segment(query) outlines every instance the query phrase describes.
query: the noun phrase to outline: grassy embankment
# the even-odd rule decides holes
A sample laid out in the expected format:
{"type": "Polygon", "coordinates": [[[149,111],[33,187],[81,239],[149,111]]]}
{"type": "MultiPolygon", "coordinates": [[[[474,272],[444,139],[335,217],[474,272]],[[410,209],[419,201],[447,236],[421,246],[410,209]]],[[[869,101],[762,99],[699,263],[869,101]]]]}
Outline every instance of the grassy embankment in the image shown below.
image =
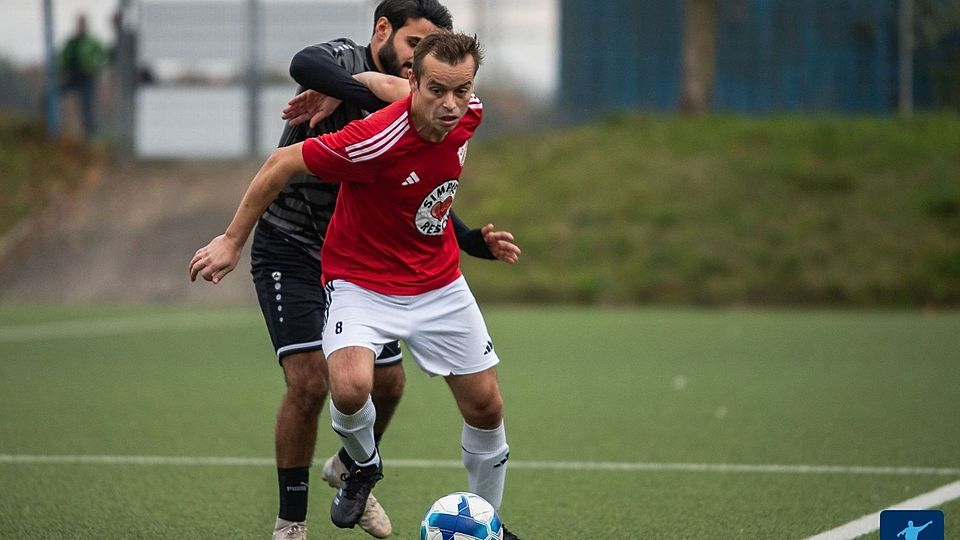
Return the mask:
{"type": "MultiPolygon", "coordinates": [[[[940,115],[904,120],[892,118],[787,117],[752,119],[719,116],[699,119],[624,116],[552,133],[478,141],[472,144],[456,210],[473,226],[489,220],[516,233],[525,255],[514,269],[475,260],[463,264],[481,300],[626,304],[641,303],[887,306],[955,306],[960,304],[960,116],[940,115]]],[[[97,156],[75,147],[49,144],[38,127],[0,118],[0,235],[49,196],[78,184],[97,156]]]]}
{"type": "Polygon", "coordinates": [[[42,126],[17,116],[0,113],[0,237],[10,231],[17,223],[51,198],[68,192],[84,181],[90,171],[90,166],[98,161],[98,153],[73,143],[54,143],[47,138],[42,126]]]}
{"type": "Polygon", "coordinates": [[[506,301],[542,300],[593,303],[660,303],[897,306],[957,305],[960,301],[960,116],[944,115],[910,119],[781,117],[761,119],[718,117],[695,119],[623,116],[557,133],[480,142],[472,145],[457,209],[474,226],[484,219],[515,232],[524,252],[522,264],[511,269],[479,262],[464,263],[472,285],[482,299],[506,301]]]}

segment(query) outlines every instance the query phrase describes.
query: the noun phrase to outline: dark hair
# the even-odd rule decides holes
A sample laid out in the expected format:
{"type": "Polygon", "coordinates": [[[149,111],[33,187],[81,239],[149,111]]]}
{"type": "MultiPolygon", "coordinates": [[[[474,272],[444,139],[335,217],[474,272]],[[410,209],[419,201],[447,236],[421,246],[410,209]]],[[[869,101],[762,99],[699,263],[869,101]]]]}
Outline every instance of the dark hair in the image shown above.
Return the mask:
{"type": "Polygon", "coordinates": [[[437,0],[383,0],[377,6],[374,13],[374,26],[381,17],[385,17],[390,23],[394,32],[406,25],[409,19],[426,19],[441,29],[452,30],[453,20],[449,10],[437,0]]]}
{"type": "Polygon", "coordinates": [[[413,64],[412,69],[415,79],[419,82],[422,71],[422,64],[425,57],[432,54],[439,60],[450,65],[456,65],[465,60],[467,56],[471,56],[475,59],[474,75],[484,59],[482,48],[475,35],[471,36],[460,32],[452,32],[444,29],[426,36],[418,43],[414,50],[413,64]]]}

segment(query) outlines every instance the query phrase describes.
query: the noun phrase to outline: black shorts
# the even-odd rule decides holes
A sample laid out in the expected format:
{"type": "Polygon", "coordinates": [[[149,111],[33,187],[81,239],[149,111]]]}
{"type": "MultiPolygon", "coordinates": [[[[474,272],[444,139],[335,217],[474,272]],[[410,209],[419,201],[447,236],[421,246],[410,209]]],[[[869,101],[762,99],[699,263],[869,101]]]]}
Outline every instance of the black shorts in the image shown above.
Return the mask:
{"type": "MultiPolygon", "coordinates": [[[[321,284],[320,265],[306,250],[279,233],[271,226],[260,222],[256,228],[251,249],[251,271],[258,299],[275,351],[280,362],[285,355],[322,349],[322,333],[326,308],[326,296],[321,284]]],[[[398,341],[386,345],[374,364],[380,367],[398,364],[402,359],[398,341]]]]}

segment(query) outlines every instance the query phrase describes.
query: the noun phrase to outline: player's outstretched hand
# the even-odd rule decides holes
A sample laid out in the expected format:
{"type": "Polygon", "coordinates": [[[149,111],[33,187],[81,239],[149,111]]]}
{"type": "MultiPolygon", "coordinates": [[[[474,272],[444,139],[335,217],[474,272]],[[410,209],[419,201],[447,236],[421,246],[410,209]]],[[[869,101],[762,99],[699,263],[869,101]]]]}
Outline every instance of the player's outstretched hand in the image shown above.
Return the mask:
{"type": "Polygon", "coordinates": [[[224,234],[215,238],[206,246],[196,251],[189,264],[190,281],[195,281],[198,275],[216,285],[223,277],[234,269],[238,262],[242,246],[238,246],[235,242],[229,239],[224,234]]]}
{"type": "Polygon", "coordinates": [[[322,120],[330,116],[342,101],[332,97],[313,90],[306,90],[291,99],[282,111],[282,120],[289,120],[291,125],[298,125],[309,120],[309,127],[313,128],[322,120]]]}
{"type": "Polygon", "coordinates": [[[513,235],[507,231],[494,231],[494,224],[486,224],[481,230],[484,240],[490,251],[498,260],[505,262],[509,264],[513,264],[517,262],[521,253],[520,248],[515,244],[513,235]]]}

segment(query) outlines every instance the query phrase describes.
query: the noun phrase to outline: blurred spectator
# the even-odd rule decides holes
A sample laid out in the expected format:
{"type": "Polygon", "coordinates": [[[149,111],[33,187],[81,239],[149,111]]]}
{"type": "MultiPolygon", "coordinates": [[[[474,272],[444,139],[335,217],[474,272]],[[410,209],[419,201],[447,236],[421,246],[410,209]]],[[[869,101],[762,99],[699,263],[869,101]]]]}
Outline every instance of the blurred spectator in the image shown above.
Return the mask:
{"type": "Polygon", "coordinates": [[[76,93],[81,116],[84,137],[88,139],[97,134],[96,99],[98,78],[106,63],[106,51],[100,41],[88,34],[86,16],[78,15],[75,33],[66,43],[61,54],[60,63],[63,78],[62,93],[76,93]]]}

